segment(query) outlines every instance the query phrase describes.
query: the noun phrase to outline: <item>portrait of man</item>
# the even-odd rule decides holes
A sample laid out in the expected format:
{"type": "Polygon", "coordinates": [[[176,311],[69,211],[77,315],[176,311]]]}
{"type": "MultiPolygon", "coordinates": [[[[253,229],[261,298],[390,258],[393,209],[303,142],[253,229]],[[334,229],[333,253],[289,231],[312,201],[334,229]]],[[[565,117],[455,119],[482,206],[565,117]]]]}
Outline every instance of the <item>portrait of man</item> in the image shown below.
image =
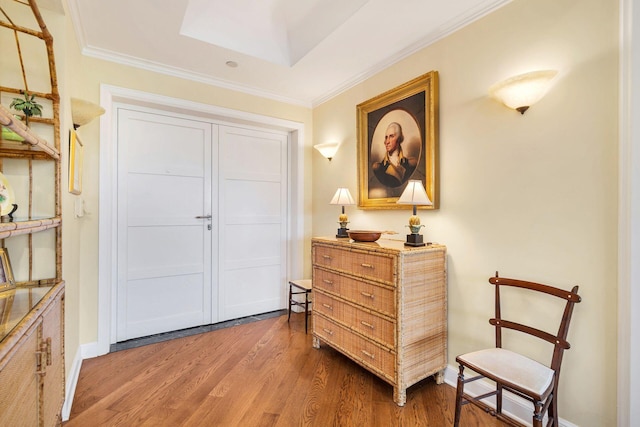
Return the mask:
{"type": "Polygon", "coordinates": [[[402,127],[398,122],[393,122],[388,125],[385,133],[384,144],[386,151],[384,158],[380,161],[373,164],[373,171],[376,178],[384,185],[390,187],[400,187],[414,171],[417,164],[417,159],[405,156],[403,152],[402,145],[404,138],[402,127]]]}
{"type": "MultiPolygon", "coordinates": [[[[422,140],[419,125],[410,113],[403,109],[395,109],[382,116],[373,132],[369,157],[370,163],[369,186],[369,198],[378,198],[398,197],[404,188],[404,184],[415,174],[420,175],[416,170],[421,158],[422,140]]],[[[422,179],[419,177],[413,179],[422,179]]]]}

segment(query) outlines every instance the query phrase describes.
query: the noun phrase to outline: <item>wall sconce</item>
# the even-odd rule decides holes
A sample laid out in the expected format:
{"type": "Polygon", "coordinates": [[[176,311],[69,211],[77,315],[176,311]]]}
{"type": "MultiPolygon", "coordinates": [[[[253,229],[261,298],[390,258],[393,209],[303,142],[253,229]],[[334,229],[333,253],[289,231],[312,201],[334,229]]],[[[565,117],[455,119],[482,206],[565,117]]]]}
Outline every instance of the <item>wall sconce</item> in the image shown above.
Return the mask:
{"type": "Polygon", "coordinates": [[[71,98],[71,107],[73,126],[75,130],[96,118],[105,113],[105,109],[98,105],[88,101],[75,98],[71,98]]]}
{"type": "Polygon", "coordinates": [[[552,80],[558,72],[554,70],[542,70],[519,75],[510,78],[494,85],[489,88],[489,94],[508,107],[517,110],[522,114],[544,96],[548,89],[552,80]]]}
{"type": "Polygon", "coordinates": [[[322,155],[330,161],[334,156],[340,146],[340,142],[329,142],[327,143],[323,143],[315,145],[314,144],[314,148],[319,151],[322,155]]]}
{"type": "Polygon", "coordinates": [[[404,245],[417,247],[426,245],[423,241],[423,236],[419,234],[420,228],[424,226],[420,224],[420,219],[417,215],[417,205],[425,206],[433,204],[429,198],[421,181],[419,180],[409,180],[405,189],[396,203],[413,205],[413,214],[409,220],[409,227],[412,233],[407,235],[407,240],[404,245]]]}
{"type": "Polygon", "coordinates": [[[329,204],[336,205],[342,205],[342,212],[339,217],[339,221],[340,227],[337,231],[336,237],[342,238],[343,237],[349,237],[347,231],[348,218],[345,212],[345,205],[355,205],[355,202],[347,188],[338,188],[338,189],[329,204]]]}

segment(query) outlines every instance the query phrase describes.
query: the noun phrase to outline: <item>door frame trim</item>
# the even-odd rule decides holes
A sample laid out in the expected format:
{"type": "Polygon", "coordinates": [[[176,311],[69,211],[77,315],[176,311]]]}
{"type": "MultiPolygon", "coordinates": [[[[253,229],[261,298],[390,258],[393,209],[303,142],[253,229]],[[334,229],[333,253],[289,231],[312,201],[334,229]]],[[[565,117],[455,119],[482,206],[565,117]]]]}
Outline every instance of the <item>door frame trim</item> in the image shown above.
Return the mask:
{"type": "Polygon", "coordinates": [[[97,355],[108,354],[111,343],[115,342],[116,320],[113,314],[117,279],[117,267],[115,262],[117,251],[117,198],[117,150],[115,139],[117,133],[116,104],[127,104],[167,111],[181,115],[190,114],[210,120],[220,120],[225,122],[287,131],[289,135],[288,157],[289,217],[287,246],[287,270],[289,277],[302,277],[303,267],[302,254],[304,250],[304,138],[305,128],[304,123],[281,119],[207,104],[109,85],[100,84],[100,103],[106,113],[100,117],[100,142],[99,233],[98,289],[98,326],[97,355]]]}

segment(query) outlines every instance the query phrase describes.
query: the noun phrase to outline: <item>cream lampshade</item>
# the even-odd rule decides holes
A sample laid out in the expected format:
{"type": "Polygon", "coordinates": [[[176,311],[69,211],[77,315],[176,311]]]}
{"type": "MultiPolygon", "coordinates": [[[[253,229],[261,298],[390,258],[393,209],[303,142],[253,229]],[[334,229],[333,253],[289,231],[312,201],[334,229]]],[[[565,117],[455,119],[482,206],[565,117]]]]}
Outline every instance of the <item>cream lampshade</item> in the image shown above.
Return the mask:
{"type": "Polygon", "coordinates": [[[420,224],[420,219],[417,215],[417,206],[428,206],[433,205],[427,194],[425,189],[420,180],[409,180],[405,189],[396,203],[403,204],[413,205],[413,214],[409,220],[409,227],[411,231],[411,234],[407,235],[407,242],[405,242],[405,246],[424,246],[423,236],[419,234],[420,228],[424,226],[420,224]]]}
{"type": "Polygon", "coordinates": [[[339,221],[340,227],[337,232],[336,237],[349,237],[347,231],[348,218],[345,212],[345,205],[355,205],[355,202],[348,189],[346,188],[338,188],[338,189],[333,197],[330,202],[330,204],[335,205],[342,205],[342,212],[339,217],[339,221]]]}

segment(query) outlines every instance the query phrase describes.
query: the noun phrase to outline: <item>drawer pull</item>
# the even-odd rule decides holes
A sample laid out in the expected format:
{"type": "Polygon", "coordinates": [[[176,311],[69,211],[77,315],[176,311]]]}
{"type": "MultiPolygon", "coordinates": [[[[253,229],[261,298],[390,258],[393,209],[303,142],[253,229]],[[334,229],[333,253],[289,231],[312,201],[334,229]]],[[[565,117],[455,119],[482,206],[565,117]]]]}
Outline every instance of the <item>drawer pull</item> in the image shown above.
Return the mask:
{"type": "Polygon", "coordinates": [[[52,340],[49,336],[45,341],[46,351],[46,365],[51,367],[52,363],[52,340]]]}
{"type": "Polygon", "coordinates": [[[333,310],[332,306],[327,304],[323,303],[322,306],[330,310],[333,310]]]}
{"type": "Polygon", "coordinates": [[[326,285],[331,285],[331,286],[333,285],[333,281],[327,279],[323,279],[323,283],[328,284],[326,285]]]}
{"type": "Polygon", "coordinates": [[[362,325],[367,327],[373,330],[374,328],[375,330],[374,325],[371,324],[365,321],[361,321],[361,323],[362,325]]]}
{"type": "Polygon", "coordinates": [[[374,299],[374,295],[363,291],[362,290],[361,295],[362,295],[368,298],[374,299]]]}
{"type": "Polygon", "coordinates": [[[327,255],[323,255],[323,259],[327,260],[331,260],[332,258],[331,256],[327,255]]]}
{"type": "Polygon", "coordinates": [[[372,269],[375,267],[371,264],[366,263],[362,263],[361,266],[365,268],[369,268],[372,269]]]}
{"type": "Polygon", "coordinates": [[[46,374],[46,366],[51,364],[51,338],[46,338],[48,339],[40,344],[40,351],[36,351],[36,374],[40,375],[44,377],[46,374]]]}
{"type": "Polygon", "coordinates": [[[362,353],[373,360],[375,360],[375,355],[374,355],[370,353],[365,350],[361,350],[362,353]]]}
{"type": "Polygon", "coordinates": [[[325,328],[323,328],[323,331],[328,334],[331,335],[335,334],[334,333],[334,332],[325,328]]]}

